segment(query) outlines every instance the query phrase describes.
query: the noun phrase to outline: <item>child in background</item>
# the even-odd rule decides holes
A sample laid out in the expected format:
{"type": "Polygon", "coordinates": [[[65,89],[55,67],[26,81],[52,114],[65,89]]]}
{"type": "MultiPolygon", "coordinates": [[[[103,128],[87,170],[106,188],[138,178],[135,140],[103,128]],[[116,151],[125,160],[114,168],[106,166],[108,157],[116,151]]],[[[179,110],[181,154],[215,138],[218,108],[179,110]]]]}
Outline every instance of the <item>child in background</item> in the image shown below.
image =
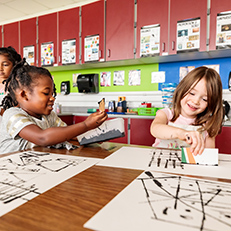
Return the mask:
{"type": "MultiPolygon", "coordinates": [[[[8,78],[14,65],[19,62],[20,62],[22,58],[21,57],[16,51],[13,47],[1,47],[0,50],[0,94],[4,94],[5,92],[5,84],[2,82],[8,78]]],[[[0,121],[1,123],[2,113],[3,115],[3,110],[0,106],[0,121]]]]}
{"type": "Polygon", "coordinates": [[[222,83],[219,75],[215,70],[203,66],[195,69],[188,73],[186,77],[179,83],[174,93],[172,103],[172,109],[166,108],[158,111],[154,120],[151,125],[150,131],[153,136],[157,138],[153,145],[154,147],[177,148],[181,146],[187,146],[191,145],[191,151],[194,155],[201,154],[205,148],[215,148],[215,137],[220,132],[222,125],[224,112],[222,102],[222,83]]]}
{"type": "Polygon", "coordinates": [[[49,146],[61,143],[69,140],[87,131],[95,128],[102,124],[107,118],[106,112],[97,112],[92,114],[84,121],[80,123],[68,126],[57,116],[53,110],[53,107],[55,99],[55,90],[53,80],[51,74],[47,69],[28,65],[24,59],[14,67],[10,76],[6,81],[6,90],[8,93],[2,101],[2,105],[6,112],[4,112],[0,129],[0,154],[28,149],[36,145],[41,146],[49,146]]]}

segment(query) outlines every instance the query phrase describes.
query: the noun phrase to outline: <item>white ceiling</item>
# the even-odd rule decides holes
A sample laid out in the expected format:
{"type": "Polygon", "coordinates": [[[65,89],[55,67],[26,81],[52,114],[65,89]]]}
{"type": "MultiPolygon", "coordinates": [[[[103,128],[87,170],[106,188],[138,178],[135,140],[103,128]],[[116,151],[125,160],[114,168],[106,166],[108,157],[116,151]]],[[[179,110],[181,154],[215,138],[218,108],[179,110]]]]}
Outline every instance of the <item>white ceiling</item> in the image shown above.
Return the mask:
{"type": "Polygon", "coordinates": [[[97,0],[0,0],[0,25],[22,20],[33,17],[63,10],[76,7],[87,4],[92,2],[99,1],[97,0]]]}

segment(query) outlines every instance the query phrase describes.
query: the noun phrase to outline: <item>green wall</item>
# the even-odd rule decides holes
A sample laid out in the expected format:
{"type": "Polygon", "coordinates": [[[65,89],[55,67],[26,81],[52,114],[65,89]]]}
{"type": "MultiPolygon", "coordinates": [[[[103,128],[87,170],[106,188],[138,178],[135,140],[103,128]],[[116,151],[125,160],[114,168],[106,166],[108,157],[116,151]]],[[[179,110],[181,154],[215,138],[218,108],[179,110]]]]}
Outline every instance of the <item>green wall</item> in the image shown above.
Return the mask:
{"type": "Polygon", "coordinates": [[[113,92],[134,91],[157,91],[158,89],[158,83],[151,83],[151,73],[159,70],[159,65],[157,64],[148,64],[144,65],[123,66],[113,67],[92,69],[76,70],[51,72],[52,76],[54,77],[54,81],[56,85],[57,91],[59,94],[60,90],[60,86],[62,81],[67,81],[69,80],[71,84],[71,88],[70,91],[73,92],[78,92],[78,91],[77,87],[73,87],[72,80],[72,75],[78,73],[82,74],[91,73],[98,73],[100,77],[100,72],[111,72],[111,86],[105,87],[103,87],[99,86],[99,91],[102,92],[113,92]],[[132,70],[137,70],[137,69],[141,70],[141,84],[138,86],[129,86],[128,83],[128,79],[129,71],[132,70]],[[113,86],[113,79],[114,71],[125,71],[125,76],[124,85],[122,86],[113,86]]]}

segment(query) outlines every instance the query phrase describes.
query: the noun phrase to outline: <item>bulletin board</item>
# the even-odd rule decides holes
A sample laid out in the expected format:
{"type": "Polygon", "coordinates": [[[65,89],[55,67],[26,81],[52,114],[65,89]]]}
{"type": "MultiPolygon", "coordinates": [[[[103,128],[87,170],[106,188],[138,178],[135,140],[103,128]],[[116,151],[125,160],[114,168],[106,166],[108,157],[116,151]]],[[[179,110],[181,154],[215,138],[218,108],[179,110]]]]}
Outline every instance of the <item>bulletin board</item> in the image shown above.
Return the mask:
{"type": "MultiPolygon", "coordinates": [[[[165,71],[165,75],[166,81],[167,82],[179,83],[179,73],[180,67],[189,66],[193,66],[197,67],[205,65],[214,65],[219,64],[220,66],[220,74],[222,82],[223,88],[224,89],[228,89],[228,83],[229,73],[231,70],[231,59],[229,58],[218,58],[216,59],[209,59],[190,61],[181,62],[163,63],[159,64],[159,71],[165,71]]],[[[161,87],[159,83],[159,89],[161,87]]]]}

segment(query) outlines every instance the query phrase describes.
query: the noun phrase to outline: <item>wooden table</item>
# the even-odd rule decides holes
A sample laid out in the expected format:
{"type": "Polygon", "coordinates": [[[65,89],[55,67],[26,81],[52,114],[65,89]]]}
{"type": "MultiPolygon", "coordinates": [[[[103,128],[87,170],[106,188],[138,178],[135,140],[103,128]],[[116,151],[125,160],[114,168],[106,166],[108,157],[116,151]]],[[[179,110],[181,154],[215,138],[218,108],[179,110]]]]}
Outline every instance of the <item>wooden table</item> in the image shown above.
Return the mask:
{"type": "MultiPolygon", "coordinates": [[[[23,231],[27,230],[32,231],[46,231],[51,230],[70,231],[89,230],[84,228],[83,227],[84,223],[90,219],[97,212],[102,208],[143,171],[136,170],[98,166],[94,166],[86,170],[53,188],[40,195],[10,212],[0,218],[0,231],[23,231]]],[[[50,152],[54,153],[88,157],[102,158],[106,157],[124,145],[122,144],[110,143],[106,142],[100,145],[98,144],[91,145],[87,147],[81,147],[75,150],[68,151],[63,149],[58,149],[36,148],[33,150],[50,152]]],[[[231,180],[221,180],[227,182],[231,182],[231,180]]]]}
{"type": "MultiPolygon", "coordinates": [[[[32,231],[45,231],[52,230],[69,231],[73,230],[77,231],[82,230],[89,230],[84,228],[83,227],[84,223],[89,219],[104,206],[143,171],[98,166],[94,166],[40,195],[19,207],[8,213],[0,218],[0,231],[23,231],[27,230],[32,231]]],[[[120,148],[123,144],[109,143],[104,143],[100,145],[97,144],[86,147],[81,147],[77,149],[68,151],[63,149],[34,148],[38,151],[43,151],[61,154],[65,154],[79,156],[100,158],[104,158],[120,148]]]]}

